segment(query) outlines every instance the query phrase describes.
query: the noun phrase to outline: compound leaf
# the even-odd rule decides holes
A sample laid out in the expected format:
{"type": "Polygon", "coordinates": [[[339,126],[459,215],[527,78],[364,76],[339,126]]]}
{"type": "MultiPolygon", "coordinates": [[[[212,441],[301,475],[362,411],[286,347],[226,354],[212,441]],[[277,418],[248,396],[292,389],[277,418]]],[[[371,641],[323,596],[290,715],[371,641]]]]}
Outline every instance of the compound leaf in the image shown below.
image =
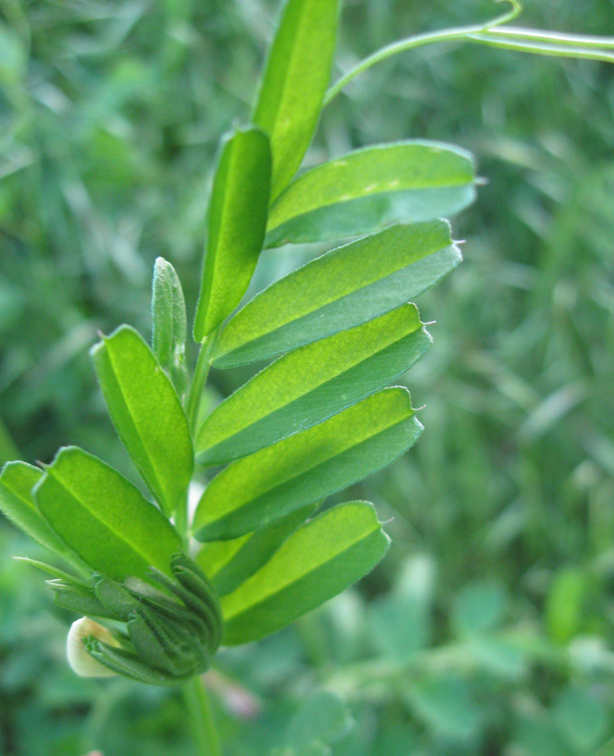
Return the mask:
{"type": "Polygon", "coordinates": [[[109,337],[103,336],[102,341],[90,350],[101,387],[113,422],[136,467],[166,514],[170,515],[182,501],[193,471],[194,457],[188,422],[174,387],[143,339],[133,328],[123,325],[109,337]]]}
{"type": "Polygon", "coordinates": [[[451,242],[449,225],[444,221],[420,224],[392,226],[377,234],[363,238],[321,256],[270,286],[254,298],[231,319],[221,333],[213,355],[213,365],[224,368],[270,357],[299,347],[369,321],[398,307],[433,284],[461,261],[460,251],[451,242]]]}
{"type": "Polygon", "coordinates": [[[397,387],[378,392],[320,424],[231,464],[210,483],[202,497],[195,515],[193,528],[197,538],[204,541],[237,538],[304,506],[344,488],[389,464],[416,441],[423,427],[414,416],[408,390],[397,387]]]}
{"type": "Polygon", "coordinates": [[[264,567],[232,593],[222,598],[222,608],[224,620],[224,644],[235,645],[256,640],[272,633],[339,593],[369,572],[383,558],[390,541],[382,530],[374,508],[366,502],[350,502],[327,511],[302,527],[291,536],[264,567]]]}
{"type": "Polygon", "coordinates": [[[319,423],[387,385],[404,373],[424,354],[432,340],[422,325],[415,305],[406,304],[370,322],[306,346],[286,355],[262,371],[217,407],[200,428],[195,439],[196,452],[204,464],[220,464],[246,455],[319,423]]]}
{"type": "Polygon", "coordinates": [[[116,471],[97,458],[76,447],[67,447],[60,450],[40,481],[34,488],[34,497],[41,512],[53,529],[72,550],[91,568],[117,580],[123,580],[128,576],[147,577],[147,570],[150,565],[169,574],[171,555],[182,548],[179,536],[160,511],[144,498],[137,488],[116,471]]]}
{"type": "Polygon", "coordinates": [[[271,207],[265,244],[269,248],[284,244],[323,241],[371,233],[396,222],[414,223],[433,220],[457,213],[475,200],[475,176],[472,156],[461,149],[444,144],[426,141],[410,141],[364,148],[308,170],[292,182],[271,207]]]}

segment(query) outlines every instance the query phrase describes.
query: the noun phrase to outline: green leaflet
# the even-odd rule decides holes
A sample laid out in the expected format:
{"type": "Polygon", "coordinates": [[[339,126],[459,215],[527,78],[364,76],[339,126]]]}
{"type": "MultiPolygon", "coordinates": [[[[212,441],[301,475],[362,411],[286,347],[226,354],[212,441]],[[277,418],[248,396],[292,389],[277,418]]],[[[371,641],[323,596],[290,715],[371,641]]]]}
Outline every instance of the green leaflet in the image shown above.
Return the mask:
{"type": "Polygon", "coordinates": [[[6,463],[0,475],[0,510],[16,525],[28,535],[45,547],[76,566],[82,566],[76,557],[40,514],[31,491],[44,475],[40,469],[20,461],[6,463]]]}
{"type": "Polygon", "coordinates": [[[320,424],[231,464],[212,481],[204,492],[195,514],[193,530],[197,538],[204,541],[232,539],[253,531],[297,509],[342,489],[387,465],[408,449],[417,439],[422,429],[411,407],[409,392],[405,388],[396,387],[378,392],[320,424]]]}
{"type": "Polygon", "coordinates": [[[135,465],[165,513],[169,515],[181,504],[193,472],[194,458],[188,422],[174,387],[145,342],[133,328],[123,325],[108,337],[103,336],[102,341],[90,351],[101,387],[114,424],[135,465]]]}
{"type": "Polygon", "coordinates": [[[339,0],[287,0],[282,12],[279,25],[270,50],[252,120],[270,135],[273,157],[272,199],[276,198],[289,182],[300,165],[315,132],[327,86],[330,79],[335,48],[339,11],[339,0]]]}
{"type": "Polygon", "coordinates": [[[180,281],[173,266],[162,257],[158,257],[155,262],[152,289],[152,349],[160,365],[170,378],[180,396],[185,392],[187,384],[187,369],[185,357],[185,348],[187,333],[187,320],[184,296],[180,281]]]}
{"type": "Polygon", "coordinates": [[[410,223],[429,221],[456,213],[475,200],[473,157],[457,147],[430,141],[409,141],[363,148],[308,170],[292,182],[272,206],[267,227],[266,247],[275,247],[283,244],[322,241],[367,234],[399,221],[410,223]]]}
{"type": "Polygon", "coordinates": [[[97,458],[76,447],[67,447],[60,450],[34,490],[34,496],[41,513],[67,545],[91,568],[117,580],[122,580],[128,576],[147,577],[147,569],[151,564],[169,575],[171,555],[181,549],[181,543],[178,535],[159,510],[146,500],[138,489],[116,471],[97,458]]]}
{"type": "Polygon", "coordinates": [[[430,346],[431,338],[422,326],[417,309],[414,305],[406,304],[370,322],[303,347],[286,355],[262,371],[218,406],[199,429],[195,441],[196,451],[202,464],[220,464],[251,453],[319,423],[390,383],[408,370],[430,346]]]}
{"type": "Polygon", "coordinates": [[[205,544],[197,556],[196,561],[205,572],[219,595],[223,596],[233,591],[250,577],[268,561],[286,539],[290,535],[310,516],[317,510],[322,502],[316,502],[291,513],[256,531],[231,541],[219,541],[205,544]]]}
{"type": "Polygon", "coordinates": [[[461,261],[460,250],[451,242],[449,226],[444,220],[421,224],[392,226],[377,234],[360,239],[321,256],[267,288],[253,299],[231,319],[221,333],[213,354],[213,363],[216,367],[225,368],[277,355],[369,321],[398,307],[433,284],[461,261]]]}
{"type": "Polygon", "coordinates": [[[198,343],[219,326],[240,302],[249,285],[263,246],[269,200],[272,156],[268,137],[263,131],[252,126],[235,132],[224,143],[216,168],[208,211],[208,233],[201,287],[194,325],[194,338],[198,343]]]}
{"type": "Polygon", "coordinates": [[[345,589],[369,572],[383,558],[390,541],[382,530],[373,506],[365,502],[350,502],[327,511],[302,527],[291,536],[264,567],[232,593],[222,598],[222,608],[224,620],[224,645],[236,645],[256,640],[276,631],[345,589]]]}

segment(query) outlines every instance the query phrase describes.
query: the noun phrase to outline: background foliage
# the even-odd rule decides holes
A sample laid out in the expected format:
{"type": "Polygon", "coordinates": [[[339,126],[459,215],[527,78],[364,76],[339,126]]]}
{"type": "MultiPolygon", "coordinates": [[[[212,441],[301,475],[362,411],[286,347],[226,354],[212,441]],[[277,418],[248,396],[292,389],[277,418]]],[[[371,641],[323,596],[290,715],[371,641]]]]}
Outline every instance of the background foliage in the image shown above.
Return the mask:
{"type": "MultiPolygon", "coordinates": [[[[410,389],[427,431],[409,454],[350,493],[375,501],[395,543],[387,559],[361,586],[261,644],[223,653],[211,680],[229,753],[260,755],[293,742],[285,727],[301,701],[323,686],[347,696],[354,722],[330,739],[334,756],[424,755],[589,756],[613,734],[614,531],[614,267],[612,249],[614,166],[614,77],[607,64],[549,61],[483,48],[438,46],[390,60],[357,80],[324,114],[308,165],[373,142],[420,136],[449,141],[474,151],[485,179],[477,204],[454,222],[456,238],[467,238],[464,265],[418,302],[424,322],[436,318],[433,349],[411,373],[410,389]]],[[[220,133],[247,113],[277,4],[261,0],[20,2],[1,0],[0,42],[0,413],[21,455],[3,440],[0,457],[49,461],[59,444],[77,443],[135,477],[103,409],[87,353],[97,334],[126,321],[148,334],[152,260],[161,253],[178,268],[192,311],[198,286],[209,172],[220,133]]],[[[39,577],[9,558],[13,552],[36,556],[36,549],[5,522],[0,523],[0,754],[79,756],[94,747],[107,753],[191,754],[177,694],[117,680],[107,684],[76,679],[62,659],[69,616],[52,607],[39,577]]],[[[400,36],[490,16],[492,3],[470,0],[412,3],[390,0],[358,0],[345,4],[340,59],[342,67],[400,36]]],[[[582,33],[614,31],[614,8],[610,0],[528,2],[523,24],[582,33]]],[[[289,254],[282,249],[264,253],[252,288],[259,289],[320,249],[306,248],[289,254]]],[[[244,368],[215,374],[216,401],[250,375],[244,368]]]]}

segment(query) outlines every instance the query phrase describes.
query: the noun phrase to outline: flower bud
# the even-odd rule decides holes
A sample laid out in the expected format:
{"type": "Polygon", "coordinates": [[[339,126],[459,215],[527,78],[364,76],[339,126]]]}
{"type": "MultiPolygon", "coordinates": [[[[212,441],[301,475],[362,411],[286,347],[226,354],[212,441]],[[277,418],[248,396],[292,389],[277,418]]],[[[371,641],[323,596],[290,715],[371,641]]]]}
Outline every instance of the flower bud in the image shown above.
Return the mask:
{"type": "Polygon", "coordinates": [[[85,639],[92,636],[110,646],[117,647],[121,645],[105,627],[87,617],[84,617],[72,623],[67,638],[67,658],[70,666],[76,674],[82,677],[107,677],[116,676],[114,672],[96,660],[89,653],[84,644],[85,639]]]}

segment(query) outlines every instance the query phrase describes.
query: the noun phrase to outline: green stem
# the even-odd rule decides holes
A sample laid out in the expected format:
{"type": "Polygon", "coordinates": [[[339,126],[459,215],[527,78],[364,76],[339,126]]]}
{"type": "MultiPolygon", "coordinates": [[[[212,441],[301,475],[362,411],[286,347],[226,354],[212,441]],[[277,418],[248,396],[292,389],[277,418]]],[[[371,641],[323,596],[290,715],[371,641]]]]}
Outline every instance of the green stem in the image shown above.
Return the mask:
{"type": "Polygon", "coordinates": [[[478,24],[455,28],[418,35],[386,46],[364,60],[342,77],[327,93],[324,100],[323,106],[329,104],[340,91],[353,79],[376,64],[402,52],[422,46],[445,41],[463,40],[470,36],[488,31],[504,23],[514,20],[521,13],[522,8],[516,0],[494,0],[498,2],[507,1],[513,6],[510,11],[483,24],[478,24]]]}
{"type": "Polygon", "coordinates": [[[205,338],[200,347],[192,381],[186,403],[186,411],[191,429],[195,432],[198,419],[201,398],[209,374],[211,363],[211,356],[217,340],[219,329],[216,329],[205,338]]]}
{"type": "MultiPolygon", "coordinates": [[[[520,30],[518,36],[511,34],[502,34],[503,30],[494,30],[489,34],[467,35],[466,40],[488,46],[541,55],[579,59],[587,59],[604,62],[614,62],[614,50],[605,50],[606,45],[598,43],[606,40],[595,40],[595,44],[584,47],[573,47],[569,42],[569,38],[562,40],[559,44],[535,41],[525,35],[524,30],[520,30]]],[[[614,49],[614,44],[610,41],[610,47],[614,49]]]]}
{"type": "Polygon", "coordinates": [[[561,45],[580,48],[607,48],[614,49],[614,37],[599,37],[583,35],[568,34],[556,32],[545,32],[541,30],[525,29],[525,28],[505,26],[501,28],[491,28],[490,31],[498,36],[505,37],[512,37],[516,39],[523,39],[528,41],[551,44],[561,45]]]}
{"type": "Polygon", "coordinates": [[[359,63],[339,80],[327,93],[324,100],[324,105],[330,103],[339,92],[353,79],[379,62],[383,61],[399,53],[425,45],[448,41],[467,41],[500,48],[542,55],[610,62],[614,62],[614,38],[563,34],[505,26],[501,26],[515,19],[522,11],[521,5],[515,0],[494,0],[498,2],[510,2],[512,7],[511,11],[485,23],[422,34],[388,45],[359,63]]]}
{"type": "Polygon", "coordinates": [[[186,492],[183,503],[178,507],[174,515],[174,525],[181,538],[185,551],[187,552],[189,548],[188,519],[188,495],[186,492]]]}
{"type": "Polygon", "coordinates": [[[189,714],[197,747],[198,756],[222,756],[222,751],[209,697],[203,682],[197,675],[183,686],[184,697],[189,714]]]}

